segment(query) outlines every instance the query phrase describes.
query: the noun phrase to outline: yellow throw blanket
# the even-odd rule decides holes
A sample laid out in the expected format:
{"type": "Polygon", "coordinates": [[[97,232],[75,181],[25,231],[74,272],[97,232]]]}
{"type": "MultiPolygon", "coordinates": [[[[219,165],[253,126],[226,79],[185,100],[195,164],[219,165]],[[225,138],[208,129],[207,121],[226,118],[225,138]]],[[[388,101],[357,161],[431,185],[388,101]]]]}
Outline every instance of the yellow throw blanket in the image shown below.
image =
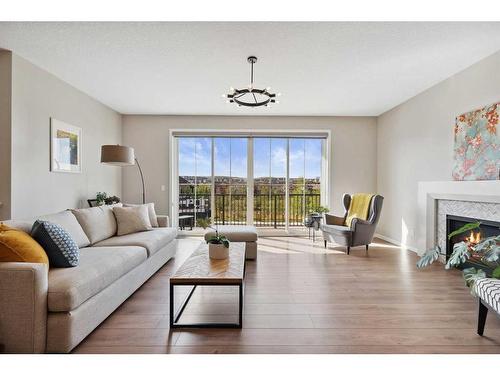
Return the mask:
{"type": "Polygon", "coordinates": [[[345,224],[346,226],[350,227],[353,219],[356,218],[367,220],[368,216],[369,208],[370,204],[373,194],[361,193],[351,195],[351,200],[346,219],[345,224]]]}

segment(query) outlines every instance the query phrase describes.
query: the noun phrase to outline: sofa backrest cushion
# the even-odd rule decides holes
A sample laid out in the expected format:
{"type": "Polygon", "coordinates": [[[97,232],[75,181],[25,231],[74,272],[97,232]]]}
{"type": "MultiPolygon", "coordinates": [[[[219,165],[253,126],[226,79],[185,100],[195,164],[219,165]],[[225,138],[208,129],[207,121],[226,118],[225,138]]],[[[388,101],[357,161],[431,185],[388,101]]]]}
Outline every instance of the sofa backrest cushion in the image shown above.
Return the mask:
{"type": "Polygon", "coordinates": [[[90,241],[91,245],[116,235],[117,229],[117,225],[114,213],[113,212],[113,207],[122,207],[121,203],[114,205],[106,205],[82,209],[73,209],[72,211],[90,241]]]}
{"type": "Polygon", "coordinates": [[[80,248],[86,247],[90,245],[90,241],[88,237],[79,223],[75,216],[70,210],[66,210],[58,213],[40,216],[36,218],[39,220],[46,221],[56,224],[60,226],[70,235],[73,240],[78,246],[80,248]]]}
{"type": "Polygon", "coordinates": [[[34,223],[37,220],[48,221],[60,225],[64,230],[68,232],[71,237],[80,248],[86,247],[90,245],[90,241],[73,213],[69,210],[56,213],[40,216],[25,220],[10,220],[3,222],[9,226],[18,229],[30,234],[34,223]]]}
{"type": "Polygon", "coordinates": [[[34,220],[25,220],[23,221],[19,220],[6,220],[1,223],[11,228],[20,230],[28,234],[31,234],[31,230],[33,225],[34,220]]]}
{"type": "Polygon", "coordinates": [[[47,255],[41,245],[28,234],[21,230],[10,227],[0,222],[0,262],[18,262],[39,263],[50,264],[47,255]]]}

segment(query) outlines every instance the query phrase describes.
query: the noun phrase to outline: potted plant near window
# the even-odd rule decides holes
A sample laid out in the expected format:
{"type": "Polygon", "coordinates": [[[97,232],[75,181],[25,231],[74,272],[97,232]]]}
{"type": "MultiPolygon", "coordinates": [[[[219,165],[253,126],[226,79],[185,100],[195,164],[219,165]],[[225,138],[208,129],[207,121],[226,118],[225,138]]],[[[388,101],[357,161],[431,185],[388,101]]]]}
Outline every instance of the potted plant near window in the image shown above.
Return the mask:
{"type": "Polygon", "coordinates": [[[328,213],[329,209],[326,207],[320,205],[315,207],[309,211],[307,218],[305,220],[305,224],[307,227],[311,227],[315,229],[316,230],[318,230],[323,213],[328,213]]]}
{"type": "MultiPolygon", "coordinates": [[[[445,269],[460,266],[467,262],[467,267],[462,270],[465,283],[470,289],[471,293],[475,296],[475,290],[474,286],[477,281],[484,278],[489,277],[500,279],[500,235],[486,238],[476,243],[466,240],[456,243],[453,247],[453,251],[446,264],[445,269]]],[[[417,263],[418,268],[426,267],[438,259],[441,254],[440,246],[436,246],[435,248],[428,251],[423,255],[417,263]]],[[[479,227],[481,222],[467,224],[448,235],[448,239],[463,233],[471,231],[479,227]]]]}
{"type": "Polygon", "coordinates": [[[204,229],[210,228],[215,230],[215,234],[207,240],[208,245],[209,249],[209,257],[216,260],[227,259],[229,255],[229,240],[223,235],[219,234],[218,230],[218,226],[216,224],[215,228],[210,225],[210,219],[198,219],[196,224],[204,229]]]}

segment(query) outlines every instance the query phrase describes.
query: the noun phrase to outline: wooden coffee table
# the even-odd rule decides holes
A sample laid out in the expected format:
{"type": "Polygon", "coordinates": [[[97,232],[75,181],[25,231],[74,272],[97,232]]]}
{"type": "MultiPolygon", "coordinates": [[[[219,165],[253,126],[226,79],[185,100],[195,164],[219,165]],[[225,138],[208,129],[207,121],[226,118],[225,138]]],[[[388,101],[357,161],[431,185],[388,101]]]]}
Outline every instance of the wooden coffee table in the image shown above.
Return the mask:
{"type": "Polygon", "coordinates": [[[173,328],[242,328],[243,291],[244,287],[245,263],[245,243],[230,243],[229,254],[228,259],[222,260],[214,260],[209,258],[208,251],[208,245],[204,242],[193,253],[170,279],[170,327],[173,328]],[[178,323],[181,316],[196,288],[198,285],[207,286],[238,286],[239,296],[239,318],[238,323],[206,323],[186,324],[178,323]],[[188,285],[193,287],[177,312],[175,312],[174,305],[174,296],[175,286],[179,285],[188,285]]]}

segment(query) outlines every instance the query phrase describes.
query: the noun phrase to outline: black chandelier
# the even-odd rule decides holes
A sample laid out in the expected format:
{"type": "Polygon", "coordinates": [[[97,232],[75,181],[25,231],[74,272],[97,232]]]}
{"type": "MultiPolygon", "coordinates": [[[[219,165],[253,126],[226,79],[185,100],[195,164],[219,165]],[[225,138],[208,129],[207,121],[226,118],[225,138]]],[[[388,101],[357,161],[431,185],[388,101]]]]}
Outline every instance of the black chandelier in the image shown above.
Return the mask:
{"type": "Polygon", "coordinates": [[[227,98],[226,103],[235,103],[239,106],[256,107],[264,106],[269,108],[272,103],[280,103],[276,100],[276,96],[280,96],[280,93],[276,94],[270,92],[271,88],[259,89],[254,87],[254,65],[257,61],[257,57],[253,56],[249,56],[247,60],[251,65],[251,83],[247,88],[237,89],[230,87],[230,94],[224,94],[223,97],[227,98]]]}

